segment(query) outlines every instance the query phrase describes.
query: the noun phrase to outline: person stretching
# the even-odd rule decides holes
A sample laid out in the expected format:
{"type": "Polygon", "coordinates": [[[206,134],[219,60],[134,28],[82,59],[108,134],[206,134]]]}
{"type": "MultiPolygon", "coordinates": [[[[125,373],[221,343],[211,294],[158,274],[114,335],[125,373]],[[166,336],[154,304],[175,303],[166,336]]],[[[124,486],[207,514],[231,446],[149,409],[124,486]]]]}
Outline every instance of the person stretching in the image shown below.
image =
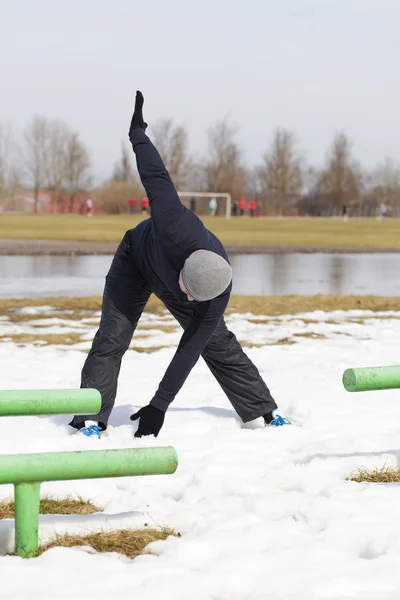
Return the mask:
{"type": "Polygon", "coordinates": [[[98,389],[103,403],[97,415],[75,416],[70,425],[88,436],[96,435],[105,430],[114,405],[122,357],[127,350],[139,320],[151,294],[155,294],[180,324],[184,331],[175,354],[150,402],[130,417],[139,421],[135,437],[158,435],[164,422],[166,411],[182,387],[199,358],[203,358],[242,421],[247,423],[262,416],[267,425],[278,426],[291,424],[288,420],[276,413],[277,405],[256,367],[245,354],[235,336],[226,326],[223,315],[228,304],[232,286],[232,271],[227,254],[220,240],[203,225],[202,221],[182,204],[159,154],[145,132],[147,125],[143,119],[143,95],[138,90],[129,132],[129,138],[136,157],[138,171],[149,201],[150,217],[126,232],[117,250],[106,278],[100,325],[82,370],[81,387],[98,389]],[[88,427],[87,421],[95,421],[88,427]]]}

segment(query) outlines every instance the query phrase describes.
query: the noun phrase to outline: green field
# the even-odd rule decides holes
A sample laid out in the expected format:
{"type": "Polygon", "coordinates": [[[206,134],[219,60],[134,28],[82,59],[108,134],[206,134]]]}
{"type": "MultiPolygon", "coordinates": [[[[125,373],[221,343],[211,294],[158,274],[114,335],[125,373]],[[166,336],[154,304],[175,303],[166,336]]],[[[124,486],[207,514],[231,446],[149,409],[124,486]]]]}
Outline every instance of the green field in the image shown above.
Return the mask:
{"type": "MultiPolygon", "coordinates": [[[[341,219],[303,218],[259,218],[238,217],[227,220],[221,217],[206,217],[203,223],[227,245],[239,244],[250,245],[289,245],[366,248],[400,248],[400,219],[390,219],[380,222],[374,219],[352,219],[346,224],[341,219]]],[[[0,215],[0,238],[51,240],[90,241],[119,241],[126,230],[133,227],[141,220],[140,216],[121,215],[117,216],[105,215],[97,215],[92,218],[75,215],[0,215]]]]}

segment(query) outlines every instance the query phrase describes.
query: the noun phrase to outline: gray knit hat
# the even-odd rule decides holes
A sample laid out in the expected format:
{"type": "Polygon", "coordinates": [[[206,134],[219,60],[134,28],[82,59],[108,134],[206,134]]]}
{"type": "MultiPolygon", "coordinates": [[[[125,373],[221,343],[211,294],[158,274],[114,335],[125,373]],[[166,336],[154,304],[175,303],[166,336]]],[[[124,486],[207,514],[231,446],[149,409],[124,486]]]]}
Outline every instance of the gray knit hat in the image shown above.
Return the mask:
{"type": "Polygon", "coordinates": [[[182,281],[189,295],[193,297],[195,301],[207,301],[215,298],[225,291],[231,282],[232,278],[232,269],[228,262],[221,256],[211,251],[205,250],[199,250],[188,257],[185,262],[182,271],[182,281]]]}

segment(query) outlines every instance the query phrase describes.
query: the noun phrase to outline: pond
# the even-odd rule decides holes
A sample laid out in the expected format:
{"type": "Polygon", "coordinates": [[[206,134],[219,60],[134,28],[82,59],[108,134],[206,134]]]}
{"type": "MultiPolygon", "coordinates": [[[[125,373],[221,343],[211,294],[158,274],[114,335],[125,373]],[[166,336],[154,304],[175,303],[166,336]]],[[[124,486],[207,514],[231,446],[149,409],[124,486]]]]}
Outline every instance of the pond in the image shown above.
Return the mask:
{"type": "MultiPolygon", "coordinates": [[[[368,254],[260,254],[232,255],[231,259],[234,275],[233,293],[241,295],[275,295],[298,294],[304,295],[325,294],[341,294],[395,296],[400,294],[400,254],[392,253],[368,254]]],[[[104,284],[104,278],[111,264],[112,256],[0,256],[0,298],[42,297],[60,295],[84,295],[101,294],[104,284]]]]}

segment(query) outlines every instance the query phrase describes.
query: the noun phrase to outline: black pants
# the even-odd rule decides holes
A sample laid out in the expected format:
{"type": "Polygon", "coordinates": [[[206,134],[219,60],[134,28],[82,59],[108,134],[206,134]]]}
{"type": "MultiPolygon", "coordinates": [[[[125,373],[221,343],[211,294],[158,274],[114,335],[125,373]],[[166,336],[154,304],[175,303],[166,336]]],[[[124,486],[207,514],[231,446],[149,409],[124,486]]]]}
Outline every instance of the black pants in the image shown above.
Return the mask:
{"type": "MultiPolygon", "coordinates": [[[[82,371],[81,387],[86,388],[91,387],[100,391],[102,399],[102,409],[97,415],[75,416],[70,425],[75,426],[86,420],[94,420],[106,425],[114,405],[117,391],[117,384],[122,358],[129,346],[140,317],[151,294],[151,290],[136,266],[125,237],[117,251],[106,279],[103,297],[101,321],[82,371]]],[[[243,351],[235,336],[227,328],[223,318],[202,354],[203,358],[243,422],[251,421],[270,412],[277,407],[258,370],[243,351]]],[[[180,303],[170,291],[157,291],[157,295],[180,324],[184,330],[190,321],[193,311],[192,307],[180,303]]],[[[157,382],[152,382],[156,391],[157,382]]]]}

